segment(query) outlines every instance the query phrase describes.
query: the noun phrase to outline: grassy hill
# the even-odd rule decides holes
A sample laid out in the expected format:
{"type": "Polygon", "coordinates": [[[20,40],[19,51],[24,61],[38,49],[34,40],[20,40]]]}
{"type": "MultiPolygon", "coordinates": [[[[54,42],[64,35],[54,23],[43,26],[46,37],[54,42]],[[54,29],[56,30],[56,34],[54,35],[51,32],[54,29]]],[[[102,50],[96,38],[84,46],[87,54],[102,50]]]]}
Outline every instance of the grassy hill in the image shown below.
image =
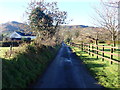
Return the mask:
{"type": "MultiPolygon", "coordinates": [[[[3,34],[5,37],[9,37],[9,36],[12,32],[17,31],[26,32],[26,33],[30,31],[31,30],[29,25],[15,21],[10,21],[12,22],[3,23],[5,24],[0,24],[0,36],[3,34]]],[[[83,28],[87,28],[90,26],[80,25],[65,25],[61,26],[61,29],[64,29],[62,28],[66,29],[78,29],[83,28]]],[[[0,37],[0,38],[1,38],[2,37],[0,37]]]]}
{"type": "Polygon", "coordinates": [[[22,23],[17,22],[15,21],[10,21],[12,22],[3,23],[5,24],[0,24],[0,34],[9,34],[15,31],[24,31],[22,32],[26,31],[30,30],[30,29],[29,25],[22,23]]]}

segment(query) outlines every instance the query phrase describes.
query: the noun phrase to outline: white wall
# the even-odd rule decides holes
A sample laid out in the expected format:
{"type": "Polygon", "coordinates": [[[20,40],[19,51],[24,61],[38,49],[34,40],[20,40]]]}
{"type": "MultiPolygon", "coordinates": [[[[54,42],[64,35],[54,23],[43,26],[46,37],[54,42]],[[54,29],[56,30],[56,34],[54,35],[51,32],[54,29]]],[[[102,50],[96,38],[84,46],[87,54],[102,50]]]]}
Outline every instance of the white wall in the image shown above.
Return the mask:
{"type": "Polygon", "coordinates": [[[35,39],[37,37],[35,36],[23,36],[20,38],[28,38],[35,39]]]}

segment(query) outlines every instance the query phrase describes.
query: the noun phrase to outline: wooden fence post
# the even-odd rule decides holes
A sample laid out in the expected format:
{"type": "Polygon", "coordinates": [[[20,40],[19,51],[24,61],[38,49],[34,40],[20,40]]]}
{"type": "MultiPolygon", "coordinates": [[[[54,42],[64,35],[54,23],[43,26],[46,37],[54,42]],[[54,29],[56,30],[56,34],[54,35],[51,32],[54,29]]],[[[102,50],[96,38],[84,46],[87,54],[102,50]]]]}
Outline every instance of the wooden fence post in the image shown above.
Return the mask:
{"type": "Polygon", "coordinates": [[[89,45],[89,56],[90,54],[90,43],[89,45]]]}
{"type": "MultiPolygon", "coordinates": [[[[113,59],[113,54],[112,56],[113,52],[113,47],[111,47],[111,54],[110,59],[113,59]]],[[[111,63],[112,65],[112,60],[111,63]]]]}
{"type": "Polygon", "coordinates": [[[102,57],[103,55],[102,61],[104,61],[104,44],[103,47],[102,52],[103,50],[102,57]]]}
{"type": "Polygon", "coordinates": [[[83,44],[82,42],[81,46],[82,52],[83,50],[83,44]]]}
{"type": "MultiPolygon", "coordinates": [[[[94,53],[94,49],[93,51],[94,48],[92,43],[92,52],[94,53]]],[[[93,54],[92,54],[93,57],[95,55],[93,54]]]]}
{"type": "Polygon", "coordinates": [[[98,44],[97,46],[97,60],[98,58],[98,44]]]}

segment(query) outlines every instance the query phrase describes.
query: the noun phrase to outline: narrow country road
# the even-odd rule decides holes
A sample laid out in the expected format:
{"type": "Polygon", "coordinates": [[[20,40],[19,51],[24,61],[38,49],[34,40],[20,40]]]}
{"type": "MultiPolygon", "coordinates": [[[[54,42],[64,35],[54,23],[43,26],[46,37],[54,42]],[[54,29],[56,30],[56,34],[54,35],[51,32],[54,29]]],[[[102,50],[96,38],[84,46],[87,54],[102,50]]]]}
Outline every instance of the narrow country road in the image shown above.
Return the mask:
{"type": "Polygon", "coordinates": [[[81,60],[78,60],[75,55],[71,52],[67,45],[63,44],[62,45],[62,46],[59,52],[58,53],[58,54],[54,60],[50,65],[44,74],[43,77],[38,80],[31,88],[102,88],[102,86],[98,85],[97,82],[88,72],[81,60]]]}

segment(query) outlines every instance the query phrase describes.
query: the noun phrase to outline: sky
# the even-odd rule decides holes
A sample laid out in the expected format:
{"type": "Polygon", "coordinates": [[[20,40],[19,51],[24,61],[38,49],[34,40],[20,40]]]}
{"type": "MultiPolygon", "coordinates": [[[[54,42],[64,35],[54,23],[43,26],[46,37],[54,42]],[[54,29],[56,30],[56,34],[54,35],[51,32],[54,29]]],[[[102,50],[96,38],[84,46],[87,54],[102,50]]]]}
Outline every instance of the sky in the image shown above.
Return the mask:
{"type": "MultiPolygon", "coordinates": [[[[68,15],[68,20],[72,20],[73,21],[69,22],[69,25],[86,25],[93,26],[91,16],[93,15],[94,11],[92,7],[97,4],[99,4],[99,1],[101,0],[45,0],[48,1],[57,1],[58,3],[58,5],[59,9],[63,11],[67,11],[68,15]]],[[[33,0],[0,0],[0,24],[3,23],[5,23],[11,21],[25,22],[26,21],[26,17],[24,17],[25,13],[26,10],[29,2],[33,0]]]]}

